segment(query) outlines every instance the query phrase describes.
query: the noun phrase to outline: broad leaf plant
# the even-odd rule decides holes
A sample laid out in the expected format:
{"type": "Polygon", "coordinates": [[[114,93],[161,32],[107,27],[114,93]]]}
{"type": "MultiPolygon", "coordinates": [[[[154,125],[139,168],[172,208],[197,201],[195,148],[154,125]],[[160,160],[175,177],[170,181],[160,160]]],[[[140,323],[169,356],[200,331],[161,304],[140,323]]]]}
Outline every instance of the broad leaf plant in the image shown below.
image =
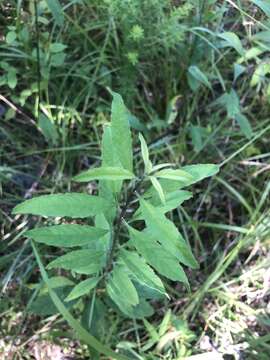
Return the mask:
{"type": "MultiPolygon", "coordinates": [[[[192,193],[183,189],[217,173],[219,168],[213,164],[200,164],[184,166],[177,168],[171,164],[153,164],[149,155],[149,149],[142,134],[139,134],[142,158],[144,165],[143,171],[133,162],[132,138],[129,123],[130,115],[120,95],[112,92],[113,97],[111,113],[111,123],[105,126],[101,146],[101,166],[83,172],[73,178],[74,182],[87,183],[98,180],[98,191],[96,195],[76,192],[38,196],[25,201],[14,208],[13,214],[29,214],[64,219],[60,224],[40,227],[27,231],[24,235],[31,239],[33,248],[44,280],[49,288],[54,304],[71,325],[76,328],[75,320],[67,309],[69,304],[74,305],[97,289],[102,289],[110,299],[125,316],[132,318],[142,318],[152,315],[154,311],[150,301],[169,297],[163,283],[165,278],[175,282],[182,282],[188,289],[189,285],[185,267],[198,269],[199,265],[193,255],[189,244],[176,226],[166,215],[192,197],[192,193]],[[68,280],[69,290],[62,302],[54,289],[53,282],[63,281],[63,277],[48,277],[48,273],[43,266],[38,250],[37,242],[48,246],[61,248],[65,254],[53,259],[47,266],[47,270],[62,269],[62,275],[71,272],[70,278],[76,279],[77,284],[68,280]]],[[[107,353],[94,344],[89,339],[89,344],[99,351],[107,353]]]]}

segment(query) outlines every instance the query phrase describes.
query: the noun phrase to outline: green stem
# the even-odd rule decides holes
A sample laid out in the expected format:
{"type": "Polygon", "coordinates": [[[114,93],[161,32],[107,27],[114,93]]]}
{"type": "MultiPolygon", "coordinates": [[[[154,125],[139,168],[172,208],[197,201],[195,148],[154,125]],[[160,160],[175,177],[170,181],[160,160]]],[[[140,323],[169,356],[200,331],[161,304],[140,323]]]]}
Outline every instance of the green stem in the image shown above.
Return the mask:
{"type": "Polygon", "coordinates": [[[121,228],[122,223],[126,215],[129,206],[133,196],[133,194],[137,192],[141,184],[145,177],[141,177],[135,186],[132,192],[127,197],[126,201],[122,209],[121,210],[119,217],[117,219],[115,227],[115,231],[112,240],[112,245],[110,253],[108,257],[108,261],[106,266],[105,275],[109,272],[112,266],[113,258],[117,245],[119,241],[119,236],[121,228]]]}

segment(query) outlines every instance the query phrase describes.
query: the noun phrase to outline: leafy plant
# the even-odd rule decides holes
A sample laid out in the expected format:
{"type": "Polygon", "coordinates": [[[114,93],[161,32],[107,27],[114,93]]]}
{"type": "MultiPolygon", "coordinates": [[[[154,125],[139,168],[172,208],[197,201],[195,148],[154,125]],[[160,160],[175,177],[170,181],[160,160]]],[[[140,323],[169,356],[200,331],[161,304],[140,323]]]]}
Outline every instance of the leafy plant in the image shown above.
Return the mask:
{"type": "MultiPolygon", "coordinates": [[[[132,138],[128,120],[130,116],[120,95],[112,92],[113,98],[110,123],[105,127],[102,142],[101,167],[87,170],[74,177],[73,181],[85,183],[98,180],[98,195],[82,193],[51,194],[33,198],[25,201],[14,208],[13,214],[31,214],[46,217],[56,217],[78,219],[91,219],[85,224],[66,221],[60,224],[32,229],[24,235],[33,240],[32,245],[45,282],[56,307],[76,330],[77,324],[54,289],[63,288],[66,283],[70,290],[64,301],[68,304],[85,296],[95,289],[106,289],[107,295],[125,316],[132,318],[144,318],[153,314],[154,310],[148,300],[161,300],[169,296],[161,278],[182,282],[188,288],[190,283],[182,265],[198,270],[199,264],[193,255],[189,244],[166,214],[179,206],[186,200],[192,197],[191,193],[182,189],[207,177],[215,175],[219,169],[218,165],[208,164],[189,165],[178,168],[166,163],[156,165],[151,162],[148,146],[140,133],[141,153],[144,165],[143,172],[133,160],[132,138]],[[60,269],[71,271],[72,276],[80,280],[74,287],[71,281],[63,282],[63,277],[49,278],[41,262],[37,247],[38,243],[61,248],[66,250],[65,255],[58,256],[47,265],[47,270],[60,269]],[[62,283],[57,285],[58,279],[62,283]]],[[[90,346],[96,346],[90,342],[90,346]]],[[[97,351],[103,351],[97,347],[97,351]]]]}

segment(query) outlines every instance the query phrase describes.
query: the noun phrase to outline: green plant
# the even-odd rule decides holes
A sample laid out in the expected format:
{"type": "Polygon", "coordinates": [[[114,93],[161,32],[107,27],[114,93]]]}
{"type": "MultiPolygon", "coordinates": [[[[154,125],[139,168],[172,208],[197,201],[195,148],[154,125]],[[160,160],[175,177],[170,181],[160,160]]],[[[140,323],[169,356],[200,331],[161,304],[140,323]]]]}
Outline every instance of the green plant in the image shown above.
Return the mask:
{"type": "Polygon", "coordinates": [[[218,165],[207,164],[184,166],[178,169],[167,163],[153,165],[149,157],[149,150],[143,136],[139,134],[144,171],[133,165],[132,142],[128,119],[129,114],[120,95],[113,93],[111,124],[105,127],[102,142],[102,160],[101,167],[90,169],[75,176],[74,181],[79,182],[99,181],[99,190],[97,196],[84,193],[70,193],[45,195],[27,200],[14,208],[13,214],[30,214],[48,217],[93,218],[85,226],[73,221],[45,227],[40,227],[27,231],[24,235],[34,240],[33,247],[43,276],[56,307],[65,316],[66,307],[59,298],[63,297],[67,304],[75,305],[78,299],[98,289],[106,289],[107,295],[127,317],[142,318],[152,315],[154,311],[148,300],[163,299],[168,295],[161,279],[157,274],[174,281],[179,281],[189,286],[188,279],[180,263],[197,270],[199,266],[192,253],[189,245],[166,214],[191,197],[191,193],[181,189],[217,173],[218,165]],[[68,280],[62,277],[48,279],[38,254],[36,242],[68,250],[65,254],[57,257],[46,266],[48,270],[59,268],[69,271],[80,282],[75,286],[68,280]],[[66,291],[56,292],[55,288],[66,288],[70,289],[68,295],[66,291]],[[80,249],[68,251],[74,247],[80,249]]]}

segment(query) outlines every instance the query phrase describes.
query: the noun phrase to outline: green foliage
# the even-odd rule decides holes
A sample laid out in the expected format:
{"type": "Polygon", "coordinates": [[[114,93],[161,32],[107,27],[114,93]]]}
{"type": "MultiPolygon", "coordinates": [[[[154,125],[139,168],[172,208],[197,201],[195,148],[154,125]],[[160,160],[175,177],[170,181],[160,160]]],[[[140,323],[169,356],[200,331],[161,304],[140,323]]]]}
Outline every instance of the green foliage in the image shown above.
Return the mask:
{"type": "Polygon", "coordinates": [[[57,217],[61,217],[82,218],[91,216],[96,215],[103,212],[109,205],[106,200],[100,197],[96,196],[91,196],[86,194],[80,193],[67,193],[65,194],[45,195],[40,197],[27,200],[21,204],[17,205],[13,210],[13,214],[31,214],[45,216],[57,217]]]}
{"type": "MultiPolygon", "coordinates": [[[[174,209],[192,196],[190,192],[179,189],[218,173],[218,165],[205,164],[185,166],[178,169],[169,168],[170,164],[152,165],[148,148],[143,136],[139,135],[144,166],[143,173],[135,163],[136,176],[131,172],[133,168],[132,143],[127,110],[120,95],[113,92],[111,125],[105,128],[102,143],[102,167],[86,170],[73,179],[81,183],[99,179],[99,195],[89,195],[81,193],[73,193],[45,195],[27,200],[14,208],[13,214],[30,214],[43,216],[80,218],[95,217],[95,226],[68,223],[32,229],[23,234],[36,242],[51,246],[64,248],[81,247],[56,257],[47,266],[48,271],[59,268],[70,271],[78,276],[82,274],[88,276],[67,293],[66,286],[64,292],[55,292],[60,299],[74,303],[95,289],[106,286],[107,294],[120,310],[128,317],[139,318],[152,314],[152,308],[146,301],[160,297],[168,296],[161,277],[163,276],[173,281],[179,281],[189,287],[188,277],[180,263],[195,270],[199,266],[193,255],[189,245],[172,221],[167,218],[165,214],[174,209]],[[127,192],[125,204],[121,206],[121,194],[127,192]],[[122,236],[122,232],[127,228],[129,241],[122,236]],[[138,224],[138,219],[143,220],[145,228],[141,229],[141,220],[138,224]],[[139,209],[133,206],[139,200],[139,209]],[[134,215],[127,217],[128,210],[134,215]],[[122,209],[118,212],[118,207],[122,209]],[[132,226],[127,223],[132,222],[132,226]]],[[[40,297],[38,305],[44,303],[45,299],[40,297]]]]}
{"type": "MultiPolygon", "coordinates": [[[[25,344],[36,329],[40,318],[29,315],[27,332],[20,331],[18,323],[25,324],[21,317],[21,309],[30,298],[26,309],[45,316],[60,312],[74,329],[71,312],[80,318],[85,330],[134,359],[179,359],[201,351],[206,334],[218,350],[224,352],[224,343],[237,352],[236,356],[248,356],[269,359],[262,349],[269,350],[269,337],[264,337],[269,319],[263,316],[265,306],[263,292],[256,303],[248,295],[264,289],[263,276],[268,264],[263,259],[267,253],[267,243],[263,243],[264,236],[256,231],[256,218],[263,214],[269,207],[269,192],[263,190],[268,183],[268,150],[270,87],[269,53],[270,49],[269,0],[238,1],[194,0],[114,0],[36,1],[39,18],[35,19],[35,1],[11,1],[0,3],[1,42],[0,81],[1,90],[0,213],[1,246],[1,314],[4,339],[20,337],[25,344]],[[62,203],[49,200],[45,210],[39,211],[30,220],[23,216],[9,217],[11,207],[22,198],[70,191],[105,200],[100,209],[91,201],[84,202],[80,197],[62,203]],[[112,123],[108,124],[109,104],[108,87],[124,95],[126,104],[141,120],[124,110],[114,124],[126,135],[127,119],[132,129],[132,140],[112,131],[112,123]],[[135,276],[123,260],[122,250],[135,255],[160,278],[170,299],[159,289],[146,285],[144,277],[134,267],[135,276]],[[65,256],[64,263],[48,269],[52,284],[43,283],[35,284],[39,279],[29,241],[21,242],[21,231],[33,240],[32,244],[39,249],[46,264],[65,256]],[[217,166],[178,166],[187,163],[223,161],[223,172],[219,177],[195,186],[193,199],[188,186],[216,173],[217,166]],[[191,248],[200,264],[200,271],[186,268],[196,265],[191,248]],[[76,176],[77,183],[70,182],[77,169],[89,169],[76,176]],[[84,267],[78,266],[80,259],[92,261],[84,267]],[[248,349],[238,351],[238,344],[244,342],[248,349]],[[54,274],[66,275],[67,282],[54,274]],[[133,142],[133,162],[130,155],[133,142]],[[37,227],[25,233],[29,226],[37,227]],[[194,336],[204,340],[194,342],[194,336]],[[120,215],[127,203],[127,211],[120,215]],[[155,313],[151,319],[144,319],[155,313]]],[[[59,316],[53,324],[55,330],[63,331],[59,316]]],[[[93,347],[93,342],[84,333],[80,338],[93,347]]],[[[90,359],[101,358],[91,351],[90,359]]],[[[19,344],[18,356],[23,357],[21,348],[19,344]]],[[[123,106],[119,97],[117,108],[123,106]]]]}

